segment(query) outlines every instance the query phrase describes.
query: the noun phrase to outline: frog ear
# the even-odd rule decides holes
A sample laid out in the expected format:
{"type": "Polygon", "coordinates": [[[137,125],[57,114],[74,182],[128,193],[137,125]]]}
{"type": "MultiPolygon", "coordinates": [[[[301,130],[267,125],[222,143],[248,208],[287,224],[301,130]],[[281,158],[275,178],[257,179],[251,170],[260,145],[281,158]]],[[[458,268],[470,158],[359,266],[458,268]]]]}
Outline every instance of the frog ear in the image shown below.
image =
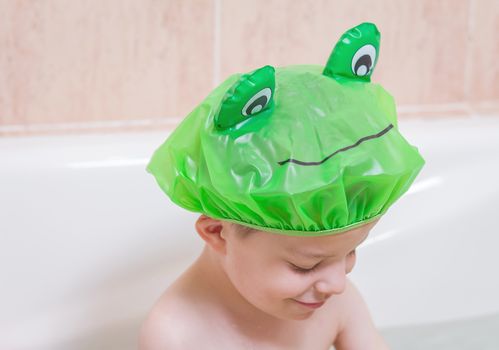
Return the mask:
{"type": "Polygon", "coordinates": [[[335,46],[328,60],[325,68],[323,74],[339,81],[346,79],[370,82],[370,77],[376,64],[379,52],[380,34],[377,28],[374,24],[365,22],[345,32],[335,46]]]}
{"type": "Polygon", "coordinates": [[[231,87],[226,93],[222,100],[220,107],[214,118],[215,126],[219,129],[226,129],[254,116],[268,114],[272,112],[274,105],[273,97],[275,89],[275,68],[269,65],[267,65],[242,76],[231,87]]]}

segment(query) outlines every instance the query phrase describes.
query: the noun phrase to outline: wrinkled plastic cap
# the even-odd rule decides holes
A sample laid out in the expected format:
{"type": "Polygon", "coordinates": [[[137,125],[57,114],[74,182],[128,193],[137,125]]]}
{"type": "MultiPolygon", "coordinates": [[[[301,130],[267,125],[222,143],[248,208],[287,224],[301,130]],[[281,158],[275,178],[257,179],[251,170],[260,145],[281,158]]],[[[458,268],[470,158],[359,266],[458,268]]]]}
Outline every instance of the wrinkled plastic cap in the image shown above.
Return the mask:
{"type": "Polygon", "coordinates": [[[338,233],[366,224],[382,216],[394,202],[406,192],[424,165],[424,161],[416,148],[407,142],[398,130],[394,100],[380,85],[371,83],[370,79],[379,55],[379,32],[374,24],[363,23],[347,32],[339,39],[325,67],[312,65],[280,67],[265,66],[248,73],[232,75],[205,98],[182,122],[155,152],[147,167],[147,171],[154,175],[161,189],[178,205],[188,210],[266,231],[298,236],[315,236],[338,233]]]}

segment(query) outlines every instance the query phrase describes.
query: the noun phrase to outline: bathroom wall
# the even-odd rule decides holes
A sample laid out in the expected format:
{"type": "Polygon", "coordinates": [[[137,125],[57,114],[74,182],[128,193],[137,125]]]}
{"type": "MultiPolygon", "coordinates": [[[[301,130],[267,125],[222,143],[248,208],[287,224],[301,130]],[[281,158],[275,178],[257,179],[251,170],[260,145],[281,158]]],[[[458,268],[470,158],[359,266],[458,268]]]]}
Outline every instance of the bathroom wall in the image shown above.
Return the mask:
{"type": "Polygon", "coordinates": [[[100,0],[78,1],[51,0],[27,1],[0,0],[0,136],[121,131],[166,128],[174,126],[215,86],[232,73],[249,71],[263,65],[324,64],[341,33],[364,20],[376,23],[382,35],[380,59],[372,80],[382,84],[396,99],[400,118],[462,116],[497,116],[499,111],[499,39],[499,2],[492,0],[413,0],[343,1],[309,0],[304,1],[278,0],[100,0]]]}

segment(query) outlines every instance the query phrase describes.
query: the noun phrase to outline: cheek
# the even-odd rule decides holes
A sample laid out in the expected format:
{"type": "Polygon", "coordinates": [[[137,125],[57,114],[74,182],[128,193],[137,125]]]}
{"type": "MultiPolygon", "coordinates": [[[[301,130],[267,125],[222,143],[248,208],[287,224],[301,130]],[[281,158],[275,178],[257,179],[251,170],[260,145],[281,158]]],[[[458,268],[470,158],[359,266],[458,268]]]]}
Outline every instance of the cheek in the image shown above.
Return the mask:
{"type": "Polygon", "coordinates": [[[295,298],[301,295],[311,288],[313,284],[313,280],[307,275],[302,275],[292,271],[288,266],[283,266],[279,268],[279,272],[274,278],[272,282],[275,287],[274,289],[276,294],[280,295],[282,299],[291,298],[295,298]]]}
{"type": "Polygon", "coordinates": [[[251,254],[236,254],[227,256],[226,263],[226,270],[227,274],[235,288],[244,296],[248,297],[251,295],[257,295],[261,293],[261,289],[266,285],[265,281],[271,279],[271,274],[262,258],[260,258],[251,254]]]}
{"type": "Polygon", "coordinates": [[[309,287],[305,278],[294,273],[290,269],[284,262],[266,261],[262,259],[251,259],[247,256],[245,257],[240,256],[232,258],[228,264],[227,271],[232,282],[242,295],[248,299],[273,301],[294,298],[304,292],[309,287]]]}

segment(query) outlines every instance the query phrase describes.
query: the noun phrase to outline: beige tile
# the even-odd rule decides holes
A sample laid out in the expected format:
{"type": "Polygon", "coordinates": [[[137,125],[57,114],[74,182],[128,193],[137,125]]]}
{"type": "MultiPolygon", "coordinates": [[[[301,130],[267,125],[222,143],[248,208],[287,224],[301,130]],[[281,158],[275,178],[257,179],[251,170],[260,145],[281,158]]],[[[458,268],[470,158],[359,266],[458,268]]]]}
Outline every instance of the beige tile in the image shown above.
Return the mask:
{"type": "Polygon", "coordinates": [[[466,95],[477,108],[481,108],[480,102],[487,101],[495,101],[499,102],[499,2],[496,0],[471,0],[470,13],[470,32],[469,37],[470,43],[469,64],[469,88],[466,95]]]}
{"type": "Polygon", "coordinates": [[[241,0],[222,0],[221,13],[221,45],[222,78],[234,72],[244,72],[266,64],[281,66],[295,64],[324,64],[339,36],[346,30],[364,21],[374,22],[382,33],[380,59],[372,81],[380,83],[394,95],[398,104],[425,104],[461,102],[464,96],[466,37],[468,5],[468,0],[416,1],[381,0],[375,2],[363,0],[353,2],[321,1],[258,0],[249,2],[241,0]]]}
{"type": "Polygon", "coordinates": [[[0,47],[2,51],[0,60],[0,125],[83,121],[146,119],[184,115],[211,90],[213,79],[213,1],[180,0],[172,1],[110,0],[73,1],[54,0],[50,1],[0,1],[0,47]]]}

